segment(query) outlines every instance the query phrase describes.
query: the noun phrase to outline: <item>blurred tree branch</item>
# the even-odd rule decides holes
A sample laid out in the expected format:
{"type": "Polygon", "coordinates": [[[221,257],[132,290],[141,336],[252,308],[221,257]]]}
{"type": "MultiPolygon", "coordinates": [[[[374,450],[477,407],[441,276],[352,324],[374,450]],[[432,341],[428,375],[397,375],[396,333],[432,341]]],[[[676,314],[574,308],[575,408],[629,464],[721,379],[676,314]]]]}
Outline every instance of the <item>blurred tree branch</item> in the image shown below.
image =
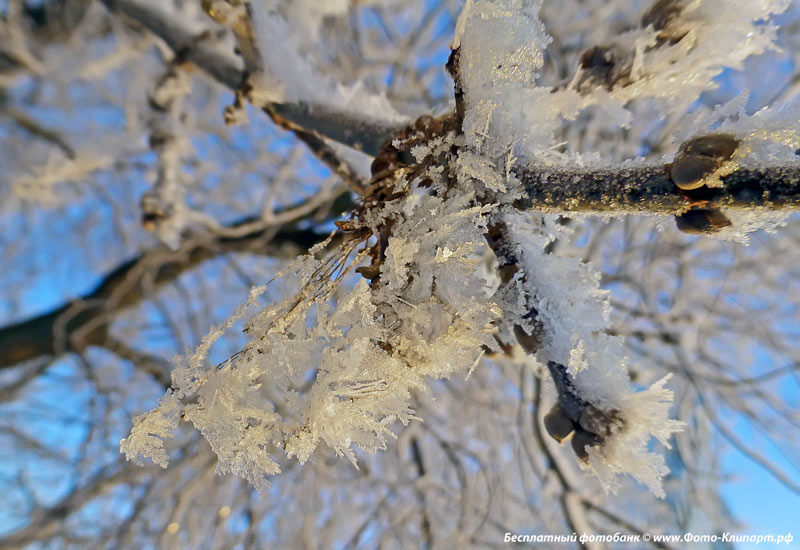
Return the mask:
{"type": "MultiPolygon", "coordinates": [[[[158,247],[122,264],[104,276],[96,288],[82,297],[70,301],[46,313],[25,321],[0,328],[0,369],[43,356],[57,356],[70,351],[79,351],[90,345],[106,346],[108,336],[107,330],[115,314],[146,299],[153,288],[171,282],[187,271],[218,255],[239,252],[273,255],[293,258],[324,239],[328,235],[311,229],[300,229],[293,223],[280,228],[270,226],[257,228],[257,221],[249,218],[226,227],[221,236],[203,236],[186,240],[176,251],[158,247]],[[244,234],[236,231],[242,228],[249,229],[244,234]]],[[[331,210],[331,215],[336,216],[351,206],[350,193],[341,195],[331,210]]],[[[116,353],[120,351],[120,346],[111,340],[110,350],[116,353]]],[[[157,372],[161,370],[148,361],[148,371],[157,372]]]]}
{"type": "MultiPolygon", "coordinates": [[[[242,60],[231,51],[227,50],[210,37],[208,29],[192,29],[175,14],[165,9],[161,3],[150,0],[103,0],[103,4],[114,14],[121,15],[137,23],[163,40],[171,49],[199,67],[220,83],[232,90],[238,90],[246,80],[242,60]]],[[[299,103],[273,103],[268,109],[282,118],[319,136],[339,142],[372,155],[399,130],[396,124],[378,120],[371,116],[330,105],[299,103]]]]}

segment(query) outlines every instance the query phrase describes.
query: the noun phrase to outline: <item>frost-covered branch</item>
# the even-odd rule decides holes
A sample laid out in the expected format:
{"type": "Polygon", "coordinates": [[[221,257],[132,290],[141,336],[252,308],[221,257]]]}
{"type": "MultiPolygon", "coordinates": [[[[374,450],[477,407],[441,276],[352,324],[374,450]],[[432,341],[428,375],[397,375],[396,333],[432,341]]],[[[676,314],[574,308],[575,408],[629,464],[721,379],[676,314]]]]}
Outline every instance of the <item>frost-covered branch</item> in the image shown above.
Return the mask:
{"type": "MultiPolygon", "coordinates": [[[[525,193],[518,203],[521,208],[556,212],[569,212],[596,213],[603,215],[649,214],[678,215],[686,211],[693,203],[673,182],[669,174],[670,165],[660,164],[649,166],[613,169],[569,170],[554,168],[517,167],[512,171],[520,179],[525,193]]],[[[704,191],[696,194],[697,200],[708,201],[714,205],[742,210],[800,210],[800,164],[757,168],[741,168],[721,177],[722,185],[718,187],[706,187],[704,191]]]]}
{"type": "Polygon", "coordinates": [[[0,97],[0,115],[5,115],[12,119],[14,122],[34,136],[51,143],[60,149],[64,153],[66,157],[72,160],[76,160],[76,153],[66,138],[56,131],[46,127],[32,118],[22,111],[4,104],[4,98],[0,97]]]}
{"type": "MultiPolygon", "coordinates": [[[[758,226],[756,212],[796,209],[800,168],[795,153],[800,143],[797,102],[769,108],[748,117],[741,97],[707,115],[691,118],[672,136],[674,142],[688,144],[722,130],[734,147],[720,163],[708,162],[707,170],[696,178],[704,189],[687,192],[674,184],[670,164],[637,159],[632,162],[606,161],[593,152],[561,151],[556,139],[563,120],[572,121],[581,115],[606,117],[611,125],[627,128],[631,123],[636,100],[659,110],[686,110],[702,93],[716,88],[715,78],[727,67],[740,68],[746,58],[774,49],[775,26],[760,22],[787,9],[784,1],[743,2],[659,0],[643,13],[637,27],[625,32],[611,45],[599,45],[584,51],[571,83],[564,87],[538,86],[537,81],[550,40],[537,15],[543,2],[535,0],[510,5],[474,0],[466,4],[454,43],[461,52],[463,72],[459,86],[465,98],[461,108],[471,156],[462,156],[465,169],[496,192],[522,184],[517,206],[553,212],[586,212],[609,216],[632,213],[681,215],[679,227],[688,232],[707,232],[730,226],[729,233],[745,232],[758,226]]],[[[680,168],[697,172],[703,163],[696,157],[682,160],[680,168]]]]}
{"type": "Polygon", "coordinates": [[[486,238],[497,259],[501,283],[496,300],[504,312],[498,337],[502,341],[512,334],[525,352],[548,366],[559,396],[557,407],[548,415],[547,430],[559,441],[570,437],[576,454],[597,474],[606,490],[616,491],[619,473],[629,473],[656,494],[663,497],[662,478],[669,471],[662,456],[648,451],[648,443],[652,436],[668,447],[671,434],[681,429],[681,423],[668,420],[672,392],[665,388],[666,377],[642,392],[634,392],[629,383],[622,339],[607,336],[607,297],[599,291],[597,273],[572,259],[557,257],[547,252],[548,245],[563,232],[551,217],[519,213],[519,198],[525,199],[526,188],[514,172],[516,139],[526,139],[512,110],[522,107],[517,100],[508,112],[501,111],[531,80],[543,63],[541,52],[548,40],[538,18],[539,2],[510,3],[501,9],[494,4],[477,0],[466,5],[461,17],[448,67],[454,78],[458,127],[467,143],[459,152],[459,179],[474,182],[478,199],[484,204],[495,203],[486,238]],[[488,114],[485,121],[478,111],[488,114]],[[497,27],[508,30],[502,35],[497,27]]]}
{"type": "MultiPolygon", "coordinates": [[[[8,528],[0,545],[95,547],[322,547],[484,547],[497,545],[505,533],[681,533],[698,524],[716,532],[732,530],[733,520],[721,501],[719,441],[736,449],[796,492],[795,474],[777,461],[798,456],[800,423],[787,392],[800,365],[796,326],[800,255],[794,217],[778,232],[756,234],[750,247],[666,231],[659,216],[615,216],[619,213],[679,215],[682,230],[740,228],[793,211],[798,111],[778,106],[753,114],[775,91],[771,71],[787,71],[776,59],[800,59],[785,35],[800,19],[800,10],[771,22],[782,2],[771,0],[486,0],[228,0],[138,1],[187,31],[188,43],[169,52],[162,40],[83,0],[21,0],[8,9],[89,7],[69,41],[50,44],[9,17],[0,23],[25,30],[26,41],[0,45],[37,78],[16,80],[7,104],[39,124],[32,141],[18,140],[19,119],[0,138],[17,200],[30,201],[34,185],[84,165],[47,207],[5,202],[2,250],[11,268],[1,282],[5,314],[34,309],[39,289],[58,292],[65,265],[103,274],[103,285],[35,320],[0,328],[0,367],[29,354],[35,360],[0,370],[0,447],[12,449],[2,484],[8,528]],[[271,110],[276,101],[310,105],[315,92],[346,108],[332,83],[360,83],[391,96],[444,106],[451,91],[440,75],[455,16],[465,6],[459,28],[465,87],[456,91],[456,114],[420,118],[377,149],[370,181],[362,183],[341,160],[368,160],[271,110]],[[326,177],[302,145],[292,147],[255,108],[222,110],[227,92],[197,72],[192,56],[216,50],[236,62],[249,58],[230,84],[242,106],[251,101],[298,138],[361,197],[345,220],[311,215],[343,189],[321,192],[292,210],[272,212],[326,177]],[[165,186],[151,189],[169,204],[170,182],[190,181],[185,202],[211,218],[201,234],[180,231],[179,252],[149,250],[137,202],[162,169],[165,186]],[[128,458],[150,457],[170,469],[114,477],[97,493],[93,473],[107,467],[123,434],[128,458]],[[182,107],[165,96],[157,116],[145,100],[171,59],[190,81],[182,107]],[[268,237],[296,221],[327,234],[337,220],[338,234],[326,249],[312,247],[324,234],[298,229],[290,246],[275,251],[268,237]],[[225,319],[250,287],[270,282],[263,306],[249,317],[225,319]],[[262,10],[253,33],[223,15],[248,4],[262,10]],[[195,152],[180,158],[168,142],[158,157],[161,129],[191,142],[195,152]],[[116,259],[136,256],[144,262],[109,273],[108,246],[116,259]],[[151,406],[159,386],[168,392],[159,408],[130,425],[130,417],[151,406]],[[726,96],[730,82],[751,90],[753,99],[726,96]],[[270,480],[281,499],[255,497],[270,480]],[[661,502],[633,479],[667,495],[661,502]],[[247,48],[271,47],[260,60],[247,48]],[[249,112],[254,123],[230,129],[249,112]],[[252,217],[231,227],[215,221],[252,217]]],[[[0,54],[0,86],[4,85],[8,60],[0,54]]]]}
{"type": "Polygon", "coordinates": [[[150,146],[158,158],[158,168],[153,186],[143,195],[140,203],[144,225],[149,230],[154,231],[161,241],[173,248],[179,244],[183,233],[192,221],[193,213],[186,203],[186,188],[188,183],[182,169],[187,157],[193,153],[191,142],[187,136],[186,123],[189,116],[184,107],[184,99],[191,91],[187,76],[172,62],[158,81],[149,98],[149,104],[153,114],[150,121],[150,146]]]}
{"type": "MultiPolygon", "coordinates": [[[[651,198],[663,213],[680,214],[679,228],[703,231],[733,224],[719,209],[743,204],[752,208],[755,194],[762,203],[795,204],[777,193],[792,194],[794,173],[769,173],[775,191],[765,197],[762,174],[749,168],[761,157],[784,158],[797,137],[764,133],[775,120],[766,114],[749,128],[730,128],[731,133],[696,132],[685,137],[671,166],[603,170],[597,161],[553,153],[556,123],[598,103],[598,95],[535,89],[548,38],[538,18],[541,1],[490,2],[474,0],[465,4],[448,67],[455,81],[456,111],[440,118],[422,117],[377,149],[369,189],[349,220],[337,223],[344,241],[330,256],[315,247],[284,272],[301,281],[296,293],[279,302],[259,309],[244,325],[249,342],[215,368],[206,363],[212,345],[256,306],[265,287],[254,287],[248,300],[233,317],[211,330],[197,350],[179,362],[173,373],[173,385],[152,412],[138,417],[120,449],[133,461],[148,457],[166,468],[171,454],[168,444],[182,420],[194,424],[220,459],[219,471],[237,474],[263,490],[281,469],[280,455],[306,462],[322,443],[357,467],[356,448],[371,453],[386,448],[392,424],[416,419],[410,394],[427,389],[427,379],[446,378],[461,370],[473,371],[485,353],[508,352],[517,343],[533,364],[547,366],[559,399],[544,421],[549,434],[559,442],[569,438],[582,466],[593,471],[606,491],[618,491],[620,474],[629,474],[663,498],[663,479],[669,471],[664,456],[649,447],[654,438],[665,448],[684,423],[668,419],[673,398],[665,376],[640,392],[631,382],[623,337],[611,335],[608,295],[599,289],[600,273],[581,261],[549,253],[550,244],[570,233],[550,217],[524,209],[573,210],[587,202],[594,212],[642,209],[651,198]],[[486,285],[481,265],[495,268],[500,282],[486,285]],[[352,271],[364,277],[345,293],[340,285],[352,271]],[[525,172],[525,166],[549,167],[525,172]]],[[[283,23],[270,12],[261,13],[224,1],[216,15],[235,30],[252,80],[240,92],[256,104],[272,93],[267,66],[281,63],[259,38],[267,27],[282,37],[283,23]]],[[[649,16],[639,54],[648,57],[663,45],[668,66],[687,52],[674,46],[685,37],[657,39],[661,19],[649,16]]],[[[757,44],[732,52],[711,47],[706,53],[718,55],[706,66],[705,79],[763,49],[768,33],[757,44]]],[[[604,106],[623,110],[637,89],[631,81],[624,94],[604,106]]],[[[732,34],[751,27],[755,14],[744,9],[732,34]]],[[[577,497],[569,495],[567,514],[580,521],[577,497]]],[[[661,99],[664,90],[647,88],[639,93],[661,99]]],[[[704,81],[690,88],[691,96],[701,93],[710,83],[704,81]]],[[[708,23],[708,13],[698,14],[697,29],[708,23]]],[[[659,78],[640,69],[641,81],[659,78]]],[[[703,52],[702,32],[694,44],[703,52]]]]}
{"type": "MultiPolygon", "coordinates": [[[[140,25],[160,38],[174,51],[181,54],[182,58],[195,64],[220,83],[232,90],[239,90],[246,81],[243,62],[234,52],[231,44],[227,44],[216,38],[214,30],[205,24],[194,21],[167,3],[150,0],[102,0],[106,7],[113,13],[122,15],[140,25]]],[[[355,107],[345,109],[329,102],[290,101],[271,101],[268,106],[278,115],[301,127],[327,138],[374,155],[381,145],[393,136],[401,125],[395,119],[381,120],[373,111],[366,114],[355,107]]]]}

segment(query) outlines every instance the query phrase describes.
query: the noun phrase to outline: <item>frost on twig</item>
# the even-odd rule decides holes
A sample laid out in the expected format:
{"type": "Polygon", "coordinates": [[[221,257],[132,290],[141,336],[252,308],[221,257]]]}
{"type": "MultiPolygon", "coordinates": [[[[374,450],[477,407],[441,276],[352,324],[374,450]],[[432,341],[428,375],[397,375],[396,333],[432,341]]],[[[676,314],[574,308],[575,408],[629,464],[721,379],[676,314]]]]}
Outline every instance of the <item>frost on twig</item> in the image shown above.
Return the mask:
{"type": "Polygon", "coordinates": [[[185,126],[187,114],[184,109],[184,98],[191,90],[188,77],[176,66],[172,64],[161,78],[150,96],[149,101],[153,114],[150,123],[150,146],[158,156],[157,173],[154,184],[141,198],[142,219],[145,228],[156,233],[161,240],[173,248],[177,247],[182,237],[182,232],[188,223],[189,214],[185,199],[187,183],[185,177],[183,167],[186,157],[192,150],[190,141],[186,135],[185,126]]]}
{"type": "Polygon", "coordinates": [[[515,339],[526,352],[548,367],[558,393],[557,409],[551,412],[546,427],[551,435],[560,441],[572,435],[571,444],[576,454],[596,473],[607,490],[615,491],[619,483],[616,474],[627,473],[649,487],[653,493],[662,496],[661,480],[668,472],[661,454],[648,451],[649,440],[654,436],[667,447],[670,434],[683,428],[681,422],[669,420],[672,392],[664,388],[665,379],[642,392],[635,391],[629,380],[623,338],[608,335],[610,307],[607,294],[599,289],[599,273],[576,258],[564,258],[548,253],[548,245],[554,238],[566,238],[568,230],[557,224],[555,218],[503,209],[495,213],[494,219],[502,220],[502,230],[489,239],[501,265],[514,266],[513,277],[506,278],[505,289],[499,294],[511,298],[500,302],[504,309],[501,338],[515,339]]]}
{"type": "MultiPolygon", "coordinates": [[[[373,196],[341,230],[349,237],[343,246],[328,254],[322,245],[293,264],[285,273],[300,281],[300,289],[288,299],[259,310],[244,326],[250,341],[241,351],[217,367],[206,366],[206,345],[175,368],[172,393],[144,420],[138,420],[123,447],[128,456],[149,455],[163,463],[162,430],[154,441],[146,432],[153,426],[167,426],[157,419],[171,414],[177,402],[183,417],[201,431],[219,458],[219,470],[243,476],[261,489],[267,486],[266,476],[280,471],[276,455],[281,454],[306,462],[321,443],[357,465],[356,448],[370,453],[384,448],[396,420],[405,424],[416,417],[411,404],[412,391],[427,392],[427,380],[467,371],[486,349],[497,350],[492,327],[500,313],[480,268],[484,264],[486,215],[490,208],[474,204],[474,192],[432,168],[414,173],[401,168],[391,175],[375,172],[373,196]],[[374,269],[347,291],[347,275],[369,255],[374,269]],[[412,183],[424,180],[426,187],[415,191],[412,183]]],[[[425,158],[449,154],[452,136],[430,149],[418,148],[413,152],[425,158]]],[[[425,134],[413,128],[409,139],[425,134]]]]}
{"type": "Polygon", "coordinates": [[[726,68],[740,69],[747,58],[775,48],[776,26],[767,22],[771,16],[785,11],[789,4],[788,0],[701,0],[655,0],[643,14],[638,27],[624,32],[608,43],[596,45],[583,53],[573,79],[566,88],[557,92],[553,102],[573,102],[573,115],[590,105],[598,105],[609,112],[622,112],[632,99],[653,98],[676,106],[689,104],[706,91],[716,88],[714,78],[726,68]]]}
{"type": "MultiPolygon", "coordinates": [[[[361,82],[349,83],[338,82],[322,72],[314,63],[308,51],[313,46],[300,38],[309,35],[316,39],[321,18],[326,15],[340,15],[346,12],[347,5],[342,2],[325,2],[323,6],[300,1],[287,3],[265,0],[246,2],[242,0],[204,0],[204,7],[207,13],[219,23],[232,29],[245,68],[246,82],[242,92],[252,104],[292,120],[293,124],[309,127],[295,117],[289,116],[279,108],[280,103],[316,106],[315,111],[325,110],[324,105],[334,105],[345,112],[360,113],[354,120],[367,114],[400,127],[408,118],[397,111],[385,95],[369,89],[361,82]],[[313,18],[304,17],[311,12],[315,14],[313,18]]],[[[238,121],[243,115],[235,109],[228,112],[229,119],[238,121]]],[[[340,125],[353,121],[339,120],[340,125]]]]}
{"type": "Polygon", "coordinates": [[[551,136],[530,131],[533,116],[546,127],[553,128],[554,120],[547,121],[547,107],[533,110],[527,105],[540,97],[534,85],[544,49],[550,41],[537,18],[541,2],[491,2],[469,1],[459,21],[454,67],[457,91],[463,91],[465,146],[459,157],[463,177],[483,192],[483,200],[498,203],[490,218],[489,242],[498,259],[502,284],[499,294],[504,312],[499,339],[518,342],[525,351],[549,366],[559,392],[559,421],[550,425],[560,440],[571,435],[576,453],[596,472],[607,490],[616,489],[616,473],[629,473],[662,497],[661,479],[668,471],[661,455],[649,451],[648,442],[653,435],[665,444],[670,434],[681,428],[681,423],[667,420],[672,396],[659,382],[647,391],[636,393],[628,378],[622,338],[607,335],[609,306],[606,293],[599,290],[599,275],[590,267],[572,258],[561,258],[547,252],[550,241],[566,236],[553,217],[518,212],[514,204],[525,192],[514,172],[518,155],[538,156],[531,151],[545,149],[551,136]]]}
{"type": "MultiPolygon", "coordinates": [[[[172,390],[150,415],[137,420],[123,447],[129,457],[150,456],[162,464],[167,460],[163,442],[174,425],[175,411],[202,432],[219,458],[219,471],[240,474],[261,489],[267,486],[266,476],[280,472],[280,455],[306,462],[322,444],[357,466],[357,449],[370,453],[386,448],[394,423],[416,420],[411,394],[428,391],[428,380],[469,372],[483,356],[507,351],[515,342],[540,365],[547,365],[558,395],[556,407],[547,415],[546,428],[558,441],[569,440],[583,467],[593,470],[606,490],[616,491],[620,474],[629,474],[662,497],[662,479],[668,472],[663,455],[650,447],[653,438],[665,447],[683,424],[668,418],[673,396],[665,377],[640,391],[631,384],[623,339],[610,330],[608,293],[600,289],[599,273],[590,265],[551,253],[551,242],[571,237],[552,215],[521,211],[534,185],[552,185],[552,193],[587,186],[575,165],[602,173],[601,164],[576,152],[556,150],[554,136],[561,123],[596,105],[611,112],[620,126],[629,123],[628,103],[635,98],[659,99],[664,110],[677,100],[694,101],[724,67],[736,67],[747,57],[770,47],[773,27],[754,23],[786,7],[782,1],[743,2],[720,28],[712,17],[720,2],[658,2],[629,37],[634,46],[629,65],[614,69],[614,49],[594,50],[582,56],[579,77],[562,90],[535,86],[549,38],[538,16],[541,0],[468,0],[458,23],[450,69],[456,82],[456,110],[451,116],[421,118],[377,151],[370,184],[353,216],[337,224],[344,243],[327,251],[329,240],[298,260],[281,275],[300,281],[296,293],[251,315],[244,328],[249,340],[243,349],[215,368],[206,361],[209,344],[241,316],[242,311],[175,369],[172,390]],[[695,66],[694,79],[680,95],[669,78],[685,78],[695,66]]],[[[748,187],[756,159],[783,154],[795,137],[764,133],[767,144],[758,145],[758,128],[720,128],[716,138],[711,130],[716,122],[709,121],[684,138],[677,166],[634,164],[622,168],[652,176],[654,184],[669,187],[681,213],[703,199],[688,193],[714,188],[714,179],[748,187]]],[[[286,25],[276,12],[250,18],[253,52],[259,52],[258,25],[286,25]]],[[[271,60],[253,57],[253,67],[265,69],[271,60]]],[[[764,115],[759,128],[770,128],[770,116],[764,115]]]]}

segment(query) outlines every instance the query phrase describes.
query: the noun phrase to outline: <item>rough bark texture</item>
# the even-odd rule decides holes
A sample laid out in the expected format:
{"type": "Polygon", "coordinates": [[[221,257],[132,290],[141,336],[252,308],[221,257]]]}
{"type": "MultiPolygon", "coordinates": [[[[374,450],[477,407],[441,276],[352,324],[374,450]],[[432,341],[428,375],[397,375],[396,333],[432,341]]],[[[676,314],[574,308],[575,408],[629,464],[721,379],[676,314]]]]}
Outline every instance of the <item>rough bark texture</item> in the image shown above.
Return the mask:
{"type": "Polygon", "coordinates": [[[774,209],[800,209],[800,165],[791,165],[750,169],[743,168],[721,178],[724,186],[716,188],[703,187],[690,193],[683,193],[670,179],[668,165],[656,165],[648,167],[578,171],[556,170],[548,168],[539,169],[526,167],[516,169],[515,175],[522,181],[527,197],[519,203],[519,207],[548,211],[677,215],[687,210],[692,202],[708,201],[717,206],[747,209],[759,207],[774,209]]]}

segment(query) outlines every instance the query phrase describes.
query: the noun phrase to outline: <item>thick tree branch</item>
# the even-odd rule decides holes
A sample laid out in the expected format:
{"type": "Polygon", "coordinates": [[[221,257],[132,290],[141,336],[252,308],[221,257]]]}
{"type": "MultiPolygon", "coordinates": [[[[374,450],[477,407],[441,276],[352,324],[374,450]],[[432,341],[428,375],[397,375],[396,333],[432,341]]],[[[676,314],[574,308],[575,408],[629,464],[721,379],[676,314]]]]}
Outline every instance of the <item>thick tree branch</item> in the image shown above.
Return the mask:
{"type": "MultiPolygon", "coordinates": [[[[163,40],[173,50],[202,69],[216,80],[232,90],[238,90],[244,81],[243,60],[211,38],[209,29],[187,22],[185,17],[155,0],[102,0],[109,11],[134,21],[163,40]]],[[[399,130],[398,124],[384,120],[376,120],[374,116],[330,105],[298,103],[275,103],[268,106],[271,111],[283,118],[322,137],[342,143],[374,156],[382,145],[399,130]]]]}
{"type": "MultiPolygon", "coordinates": [[[[528,198],[520,202],[520,207],[554,211],[679,215],[688,209],[689,203],[669,178],[667,164],[647,167],[579,171],[544,169],[522,166],[512,170],[522,181],[528,198]]],[[[174,50],[200,67],[221,83],[235,91],[241,86],[244,71],[241,59],[212,39],[204,38],[204,29],[195,28],[161,5],[150,0],[102,0],[109,10],[133,20],[161,38],[174,50]]],[[[346,112],[329,105],[313,105],[302,103],[271,104],[268,109],[292,124],[306,129],[319,136],[337,141],[374,155],[384,143],[400,130],[396,124],[374,120],[359,113],[346,112]]],[[[716,206],[742,208],[764,207],[772,209],[800,209],[800,166],[788,165],[758,169],[742,169],[722,178],[725,187],[709,189],[708,199],[716,206]]]]}
{"type": "Polygon", "coordinates": [[[708,201],[716,207],[729,207],[743,209],[761,208],[799,210],[800,206],[800,164],[756,169],[742,168],[722,178],[723,186],[714,188],[704,187],[693,194],[690,200],[670,179],[668,165],[657,165],[646,167],[582,171],[556,170],[548,168],[516,167],[513,172],[522,182],[526,197],[518,203],[521,208],[550,211],[625,214],[647,214],[678,215],[686,211],[694,201],[708,201]]]}

